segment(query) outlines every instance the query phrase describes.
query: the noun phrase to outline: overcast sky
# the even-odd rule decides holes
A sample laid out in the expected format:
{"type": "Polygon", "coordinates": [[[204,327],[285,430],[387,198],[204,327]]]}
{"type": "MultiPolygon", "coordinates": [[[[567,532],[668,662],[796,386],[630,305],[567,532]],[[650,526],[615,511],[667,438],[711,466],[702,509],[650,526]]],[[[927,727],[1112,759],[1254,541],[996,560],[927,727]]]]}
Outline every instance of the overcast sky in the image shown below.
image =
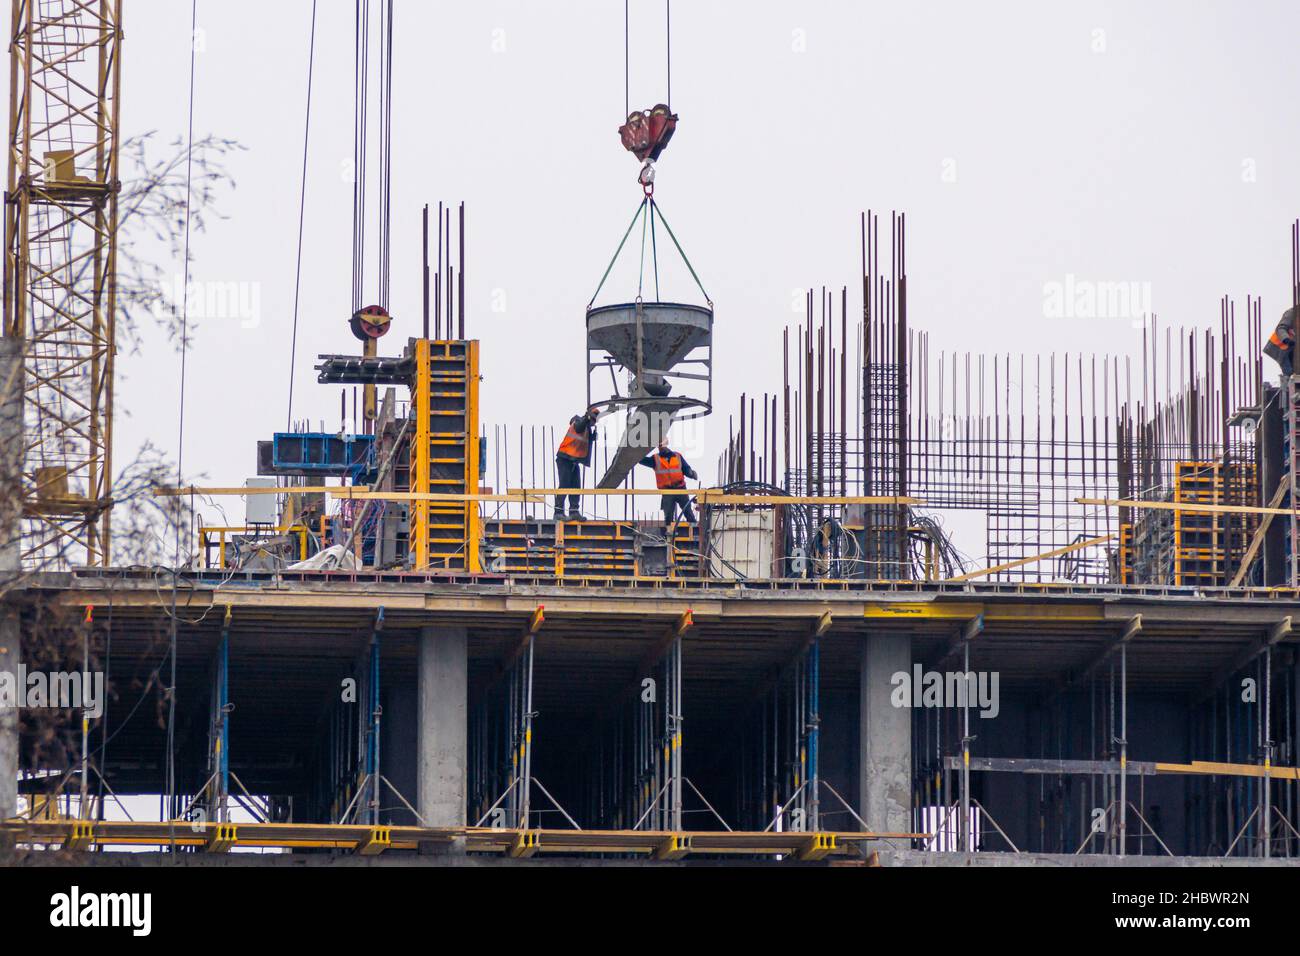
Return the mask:
{"type": "MultiPolygon", "coordinates": [[[[1065,279],[1147,282],[1163,322],[1201,327],[1217,321],[1219,295],[1262,294],[1266,325],[1289,303],[1289,225],[1300,212],[1300,135],[1293,99],[1300,86],[1300,6],[1285,2],[864,3],[680,1],[673,8],[672,106],[682,120],[659,166],[657,197],[716,304],[716,415],[691,448],[709,478],[738,394],[779,386],[780,329],[794,318],[795,289],[848,285],[857,310],[859,211],[869,208],[908,213],[910,321],[931,332],[934,349],[1134,352],[1141,336],[1127,320],[1055,320],[1044,315],[1044,284],[1065,279]]],[[[420,206],[464,199],[468,211],[467,332],[482,340],[484,421],[560,424],[583,403],[584,308],[639,199],[636,164],[615,133],[623,118],[623,5],[616,0],[397,2],[394,67],[392,331],[382,346],[392,353],[420,329],[420,206]]],[[[254,473],[254,443],[285,424],[311,0],[200,0],[194,132],[235,138],[248,148],[229,164],[239,188],[219,202],[226,217],[195,241],[196,281],[245,283],[257,313],[198,320],[189,372],[185,466],[211,483],[238,484],[254,473]]],[[[349,332],[354,3],[319,0],[294,413],[338,424],[338,390],[315,385],[316,353],[356,351],[349,332]]],[[[172,0],[126,0],[122,133],[183,134],[187,107],[189,4],[172,0]]],[[[146,437],[175,454],[179,363],[165,340],[151,334],[141,354],[120,361],[116,458],[123,461],[146,437]]],[[[631,103],[647,108],[665,97],[663,0],[632,0],[631,103]]],[[[692,293],[681,281],[664,292],[692,293]]]]}

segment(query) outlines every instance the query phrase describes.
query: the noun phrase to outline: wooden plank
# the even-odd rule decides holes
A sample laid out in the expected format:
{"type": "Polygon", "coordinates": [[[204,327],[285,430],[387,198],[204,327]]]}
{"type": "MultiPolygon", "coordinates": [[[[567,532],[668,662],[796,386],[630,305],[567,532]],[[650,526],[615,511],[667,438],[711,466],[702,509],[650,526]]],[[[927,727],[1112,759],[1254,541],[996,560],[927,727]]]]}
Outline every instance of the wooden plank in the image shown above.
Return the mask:
{"type": "Polygon", "coordinates": [[[222,487],[204,487],[186,486],[178,487],[160,486],[152,489],[153,495],[158,497],[199,496],[213,497],[276,494],[313,494],[320,493],[349,496],[370,491],[369,486],[341,486],[326,486],[222,487]]]}
{"type": "MultiPolygon", "coordinates": [[[[1235,587],[1240,586],[1264,540],[1267,531],[1275,515],[1271,513],[1265,515],[1256,531],[1236,573],[1228,586],[1235,587]]],[[[1279,485],[1269,503],[1268,508],[1278,509],[1288,489],[1288,482],[1282,481],[1279,485]]]]}
{"type": "Polygon", "coordinates": [[[1131,508],[1183,512],[1300,516],[1300,511],[1290,508],[1204,504],[1160,501],[1145,501],[1126,499],[1100,498],[1074,498],[1074,502],[1081,505],[1131,508]]]}
{"type": "Polygon", "coordinates": [[[643,489],[555,488],[523,488],[473,494],[423,492],[375,491],[366,486],[341,486],[322,486],[249,488],[241,487],[155,487],[151,492],[158,497],[182,496],[213,497],[273,494],[324,494],[339,498],[375,501],[421,502],[426,501],[455,503],[478,502],[498,502],[513,503],[540,501],[557,496],[597,497],[602,496],[694,496],[703,504],[774,505],[809,504],[865,504],[917,506],[926,504],[923,499],[894,496],[779,496],[730,494],[718,489],[643,489]]]}
{"type": "Polygon", "coordinates": [[[1155,766],[1158,773],[1167,773],[1257,777],[1269,776],[1274,779],[1293,780],[1300,780],[1300,768],[1284,766],[1272,766],[1204,761],[1193,761],[1187,764],[1157,762],[1155,766]]]}
{"type": "Polygon", "coordinates": [[[1286,616],[1274,625],[1263,639],[1252,642],[1227,664],[1216,671],[1193,699],[1193,704],[1199,704],[1213,695],[1223,683],[1250,664],[1267,649],[1274,646],[1291,633],[1293,620],[1292,616],[1286,616]]]}
{"type": "Polygon", "coordinates": [[[975,578],[998,573],[1067,554],[1103,543],[1116,537],[1113,533],[1097,537],[1029,557],[945,579],[944,583],[960,582],[975,578]]]}

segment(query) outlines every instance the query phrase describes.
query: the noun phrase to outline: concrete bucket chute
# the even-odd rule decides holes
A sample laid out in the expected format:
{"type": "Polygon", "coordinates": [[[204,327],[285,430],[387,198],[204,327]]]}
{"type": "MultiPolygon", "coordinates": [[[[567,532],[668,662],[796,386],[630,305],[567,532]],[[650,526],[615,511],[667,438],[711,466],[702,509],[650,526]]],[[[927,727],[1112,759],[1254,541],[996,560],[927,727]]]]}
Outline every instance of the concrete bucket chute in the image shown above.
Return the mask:
{"type": "Polygon", "coordinates": [[[597,488],[617,488],[640,460],[647,456],[657,445],[660,438],[667,434],[680,406],[665,402],[647,401],[628,406],[627,421],[623,435],[605,473],[597,484],[597,488]]]}

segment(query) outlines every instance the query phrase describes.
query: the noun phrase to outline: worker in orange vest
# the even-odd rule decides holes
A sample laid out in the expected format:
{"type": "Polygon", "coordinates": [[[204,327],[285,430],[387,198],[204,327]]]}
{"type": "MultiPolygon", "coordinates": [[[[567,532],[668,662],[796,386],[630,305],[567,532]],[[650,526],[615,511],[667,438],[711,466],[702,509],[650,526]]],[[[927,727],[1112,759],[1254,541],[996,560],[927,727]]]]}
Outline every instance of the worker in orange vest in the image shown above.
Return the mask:
{"type": "MultiPolygon", "coordinates": [[[[592,446],[597,434],[594,427],[600,413],[598,406],[592,405],[584,415],[572,417],[565,435],[556,453],[557,487],[561,489],[574,489],[584,487],[580,466],[590,466],[592,446]]],[[[579,495],[569,495],[569,519],[582,520],[579,495]]],[[[556,495],[554,507],[554,521],[564,520],[564,495],[556,495]]]]}
{"type": "Polygon", "coordinates": [[[1280,365],[1283,375],[1289,377],[1294,374],[1295,307],[1287,310],[1264,346],[1264,354],[1276,360],[1280,365]]]}
{"type": "MultiPolygon", "coordinates": [[[[680,453],[671,450],[665,437],[660,440],[657,451],[641,460],[640,464],[654,469],[657,487],[662,490],[686,489],[686,478],[698,480],[698,476],[680,453]]],[[[666,494],[661,497],[661,505],[664,515],[666,536],[673,526],[679,508],[683,519],[692,524],[697,521],[692,509],[689,496],[666,494]]]]}

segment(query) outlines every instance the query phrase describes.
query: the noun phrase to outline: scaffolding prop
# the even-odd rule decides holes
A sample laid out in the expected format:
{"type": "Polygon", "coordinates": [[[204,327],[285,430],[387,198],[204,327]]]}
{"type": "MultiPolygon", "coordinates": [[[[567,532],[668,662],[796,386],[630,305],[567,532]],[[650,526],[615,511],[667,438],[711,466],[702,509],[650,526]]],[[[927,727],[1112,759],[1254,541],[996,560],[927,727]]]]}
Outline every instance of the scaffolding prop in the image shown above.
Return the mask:
{"type": "Polygon", "coordinates": [[[381,753],[382,707],[380,693],[381,638],[384,627],[384,609],[381,605],[377,611],[361,671],[363,678],[360,688],[363,706],[358,709],[355,731],[358,743],[357,750],[360,759],[352,775],[352,792],[347,804],[334,822],[340,825],[364,823],[373,828],[381,828],[383,821],[382,795],[385,788],[394,795],[401,804],[421,825],[425,825],[424,819],[400,791],[381,771],[381,753]]]}
{"type": "Polygon", "coordinates": [[[582,828],[533,773],[535,707],[534,688],[536,641],[545,620],[544,606],[539,605],[532,613],[517,643],[500,664],[475,709],[470,732],[471,750],[471,806],[477,819],[474,826],[525,832],[533,829],[532,820],[541,813],[532,799],[534,787],[573,830],[582,828]],[[490,795],[504,785],[493,800],[490,795]]]}

